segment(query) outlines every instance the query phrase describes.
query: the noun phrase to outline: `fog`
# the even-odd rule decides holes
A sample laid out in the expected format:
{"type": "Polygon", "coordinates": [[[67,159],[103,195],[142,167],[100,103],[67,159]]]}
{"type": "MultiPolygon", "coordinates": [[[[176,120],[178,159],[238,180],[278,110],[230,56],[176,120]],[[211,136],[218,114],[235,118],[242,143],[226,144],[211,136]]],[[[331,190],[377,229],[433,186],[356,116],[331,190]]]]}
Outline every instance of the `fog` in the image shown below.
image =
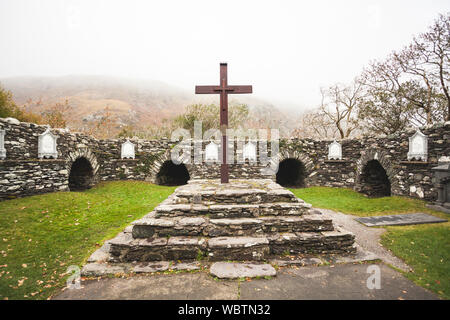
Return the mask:
{"type": "Polygon", "coordinates": [[[218,84],[219,62],[229,62],[229,84],[253,85],[254,95],[281,106],[301,108],[317,106],[320,101],[319,88],[337,82],[350,82],[370,60],[380,58],[410,42],[413,35],[425,31],[439,13],[447,12],[450,8],[449,0],[436,1],[256,1],[229,0],[215,1],[116,1],[106,0],[72,1],[0,0],[0,77],[23,76],[53,76],[74,74],[89,75],[109,75],[158,80],[193,92],[196,84],[218,84]]]}

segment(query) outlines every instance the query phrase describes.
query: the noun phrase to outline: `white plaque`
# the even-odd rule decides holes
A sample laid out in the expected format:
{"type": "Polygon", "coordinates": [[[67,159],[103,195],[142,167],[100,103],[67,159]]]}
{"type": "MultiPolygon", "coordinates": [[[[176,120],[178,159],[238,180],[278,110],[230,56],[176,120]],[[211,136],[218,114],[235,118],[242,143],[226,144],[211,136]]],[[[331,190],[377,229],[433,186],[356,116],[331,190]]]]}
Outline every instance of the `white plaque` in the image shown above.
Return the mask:
{"type": "Polygon", "coordinates": [[[256,147],[254,143],[249,142],[243,146],[243,160],[249,159],[250,162],[256,162],[257,158],[256,151],[256,147]]]}
{"type": "Polygon", "coordinates": [[[121,158],[123,159],[127,158],[131,159],[135,159],[135,145],[128,140],[124,142],[121,147],[121,158]]]}
{"type": "Polygon", "coordinates": [[[218,161],[218,147],[214,142],[210,142],[210,143],[206,145],[205,150],[205,161],[218,161]]]}
{"type": "Polygon", "coordinates": [[[58,137],[58,136],[53,134],[50,130],[50,128],[47,128],[47,130],[39,136],[38,141],[38,158],[52,158],[56,159],[58,155],[57,150],[57,145],[56,141],[58,137]]]}
{"type": "Polygon", "coordinates": [[[4,146],[4,142],[5,130],[0,130],[0,159],[5,159],[6,157],[6,150],[4,146]]]}
{"type": "Polygon", "coordinates": [[[417,130],[415,134],[411,137],[409,139],[409,151],[407,155],[407,159],[410,160],[418,160],[427,161],[427,153],[428,145],[427,136],[423,134],[420,130],[417,130]]]}
{"type": "Polygon", "coordinates": [[[342,148],[341,144],[335,141],[328,146],[328,159],[331,160],[342,160],[342,148]]]}

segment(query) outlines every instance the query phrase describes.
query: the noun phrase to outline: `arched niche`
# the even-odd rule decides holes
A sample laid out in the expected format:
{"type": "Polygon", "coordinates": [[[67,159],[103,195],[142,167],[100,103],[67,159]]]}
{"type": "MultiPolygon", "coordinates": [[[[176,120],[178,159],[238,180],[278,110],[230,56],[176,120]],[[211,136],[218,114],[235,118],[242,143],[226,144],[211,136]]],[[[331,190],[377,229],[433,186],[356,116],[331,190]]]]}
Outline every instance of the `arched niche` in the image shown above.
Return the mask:
{"type": "Polygon", "coordinates": [[[289,187],[300,188],[305,187],[306,170],[305,166],[303,162],[295,158],[288,158],[283,160],[279,163],[279,167],[276,176],[276,182],[281,185],[285,187],[289,187]]]}
{"type": "Polygon", "coordinates": [[[361,174],[360,181],[360,192],[365,194],[370,197],[383,197],[391,195],[391,183],[385,169],[378,160],[373,159],[367,162],[364,166],[361,174]]]}
{"type": "Polygon", "coordinates": [[[69,180],[69,191],[82,191],[88,189],[92,187],[94,183],[94,169],[90,161],[85,157],[78,157],[72,164],[70,169],[69,180]]]}
{"type": "Polygon", "coordinates": [[[160,185],[175,186],[186,184],[190,178],[189,172],[186,167],[183,163],[177,164],[173,163],[172,160],[166,160],[161,166],[156,176],[156,184],[160,185]]]}

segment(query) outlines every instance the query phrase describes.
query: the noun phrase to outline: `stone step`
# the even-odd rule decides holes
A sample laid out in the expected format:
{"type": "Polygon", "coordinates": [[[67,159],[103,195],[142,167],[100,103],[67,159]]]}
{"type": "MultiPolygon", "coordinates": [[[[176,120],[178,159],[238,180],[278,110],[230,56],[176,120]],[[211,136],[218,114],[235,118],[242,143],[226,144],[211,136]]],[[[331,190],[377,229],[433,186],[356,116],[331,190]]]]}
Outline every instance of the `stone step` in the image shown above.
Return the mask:
{"type": "Polygon", "coordinates": [[[307,253],[322,254],[347,253],[352,253],[356,252],[356,248],[354,244],[355,237],[353,233],[342,230],[336,227],[334,231],[328,231],[317,233],[308,233],[306,232],[290,233],[269,235],[268,238],[272,254],[276,255],[287,254],[303,254],[307,253]]]}
{"type": "Polygon", "coordinates": [[[128,233],[123,233],[109,241],[110,249],[110,262],[140,262],[174,260],[195,260],[206,258],[210,261],[225,261],[229,260],[244,261],[260,261],[272,255],[307,253],[320,254],[351,253],[355,252],[354,235],[350,233],[341,231],[326,231],[317,233],[309,232],[302,232],[278,234],[263,234],[257,237],[244,236],[232,237],[161,237],[145,239],[135,239],[128,233]]]}
{"type": "Polygon", "coordinates": [[[215,261],[235,260],[244,261],[260,261],[270,254],[269,242],[266,237],[218,237],[208,239],[207,252],[208,260],[215,261]]]}
{"type": "Polygon", "coordinates": [[[253,180],[230,180],[230,184],[220,184],[219,180],[192,180],[186,185],[180,187],[175,190],[175,196],[173,199],[175,203],[201,203],[206,205],[217,204],[255,204],[279,202],[297,202],[301,201],[290,191],[286,189],[269,179],[253,180]]]}
{"type": "Polygon", "coordinates": [[[301,216],[263,216],[256,218],[236,218],[212,219],[205,216],[164,218],[154,218],[152,214],[133,222],[132,234],[134,238],[166,237],[169,236],[206,236],[210,237],[227,236],[247,236],[263,234],[286,232],[309,232],[330,231],[334,230],[332,220],[319,215],[301,216]]]}
{"type": "Polygon", "coordinates": [[[188,260],[208,258],[208,260],[213,261],[226,258],[225,260],[262,260],[269,252],[269,243],[266,237],[255,238],[251,237],[222,237],[214,238],[184,237],[173,237],[167,238],[163,237],[146,239],[135,239],[129,234],[123,233],[108,242],[110,246],[110,262],[156,261],[171,260],[188,260]]]}
{"type": "Polygon", "coordinates": [[[206,215],[210,218],[242,218],[255,217],[267,215],[286,215],[288,216],[295,215],[299,216],[308,212],[312,205],[302,202],[279,202],[277,203],[251,204],[215,204],[211,205],[197,204],[177,204],[165,203],[160,205],[155,208],[155,217],[195,216],[206,215]]]}
{"type": "Polygon", "coordinates": [[[179,237],[161,238],[135,239],[128,233],[123,233],[109,241],[110,249],[111,262],[154,261],[172,260],[176,261],[181,260],[192,260],[202,256],[206,250],[206,243],[205,239],[194,237],[179,237]]]}

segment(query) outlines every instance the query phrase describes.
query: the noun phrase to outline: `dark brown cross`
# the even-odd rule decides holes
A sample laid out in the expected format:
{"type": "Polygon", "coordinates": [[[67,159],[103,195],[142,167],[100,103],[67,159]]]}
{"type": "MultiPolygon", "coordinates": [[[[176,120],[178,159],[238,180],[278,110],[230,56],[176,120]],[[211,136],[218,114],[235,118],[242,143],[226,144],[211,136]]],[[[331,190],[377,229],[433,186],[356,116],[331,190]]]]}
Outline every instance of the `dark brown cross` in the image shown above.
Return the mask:
{"type": "Polygon", "coordinates": [[[228,85],[227,80],[227,63],[220,63],[220,86],[195,86],[195,94],[220,94],[220,128],[222,135],[222,153],[221,176],[221,183],[229,183],[229,173],[227,161],[227,154],[228,140],[226,134],[226,130],[228,126],[228,94],[239,94],[252,93],[252,85],[244,86],[234,86],[228,85]]]}

